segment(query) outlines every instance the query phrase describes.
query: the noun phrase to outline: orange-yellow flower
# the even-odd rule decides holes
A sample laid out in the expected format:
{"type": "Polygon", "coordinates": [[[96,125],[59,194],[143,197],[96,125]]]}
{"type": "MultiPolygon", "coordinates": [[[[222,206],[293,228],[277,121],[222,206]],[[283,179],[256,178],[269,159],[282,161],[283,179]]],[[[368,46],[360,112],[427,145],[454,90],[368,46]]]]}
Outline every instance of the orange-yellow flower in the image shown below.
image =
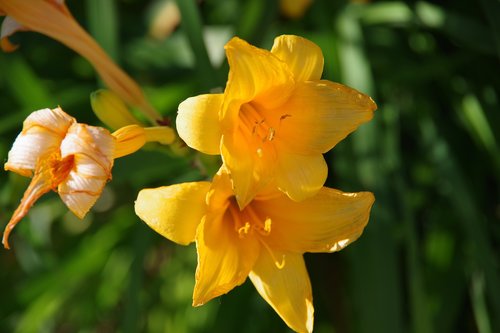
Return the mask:
{"type": "Polygon", "coordinates": [[[376,106],[370,97],[343,85],[321,79],[323,67],[323,56],[318,46],[302,37],[284,35],[276,38],[271,52],[257,48],[236,37],[229,41],[225,48],[230,68],[228,81],[224,93],[201,95],[187,99],[180,105],[177,120],[177,127],[180,137],[191,147],[207,154],[221,154],[225,165],[232,179],[237,201],[242,208],[251,201],[256,193],[273,181],[277,187],[296,202],[315,195],[324,184],[327,174],[327,166],[322,155],[333,147],[361,124],[371,119],[376,106]]]}
{"type": "Polygon", "coordinates": [[[69,11],[63,0],[0,0],[0,16],[8,15],[3,21],[0,34],[1,46],[4,51],[13,51],[17,47],[9,41],[8,37],[18,31],[32,30],[46,35],[62,43],[87,59],[94,67],[108,87],[119,95],[123,100],[132,105],[140,108],[151,121],[161,120],[161,115],[149,104],[136,82],[133,80],[114,63],[105,52],[95,41],[76,21],[69,11]]]}
{"type": "Polygon", "coordinates": [[[260,294],[292,329],[301,332],[311,332],[313,327],[313,310],[311,286],[303,257],[303,252],[332,252],[340,250],[359,237],[367,223],[374,198],[370,192],[344,193],[337,190],[323,187],[315,196],[300,202],[293,201],[281,192],[274,189],[259,193],[242,211],[235,200],[229,175],[222,171],[217,174],[212,182],[194,182],[143,190],[139,193],[135,206],[136,214],[153,229],[168,239],[183,245],[196,241],[198,264],[192,305],[197,306],[228,292],[245,281],[248,275],[260,294]]]}
{"type": "Polygon", "coordinates": [[[126,126],[112,134],[106,129],[79,123],[60,108],[54,109],[45,109],[33,112],[24,122],[22,131],[16,139],[8,155],[8,159],[4,166],[5,170],[12,171],[24,176],[33,177],[31,182],[20,203],[4,231],[2,243],[9,249],[8,237],[10,233],[17,223],[24,217],[35,202],[43,195],[52,190],[57,192],[67,207],[79,218],[83,218],[99,197],[105,185],[111,178],[111,170],[115,158],[130,154],[141,148],[148,141],[172,142],[173,134],[170,128],[145,128],[135,125],[126,126]]]}

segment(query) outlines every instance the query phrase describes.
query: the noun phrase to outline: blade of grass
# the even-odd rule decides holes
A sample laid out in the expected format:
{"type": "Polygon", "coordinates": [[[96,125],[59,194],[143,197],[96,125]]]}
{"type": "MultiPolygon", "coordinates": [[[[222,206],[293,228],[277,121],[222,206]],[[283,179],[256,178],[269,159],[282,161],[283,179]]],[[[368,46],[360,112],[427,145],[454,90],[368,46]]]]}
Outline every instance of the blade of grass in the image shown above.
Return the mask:
{"type": "MultiPolygon", "coordinates": [[[[380,167],[379,154],[377,142],[381,142],[378,130],[379,121],[376,116],[370,123],[362,126],[352,137],[354,151],[359,160],[353,162],[358,167],[357,174],[364,188],[375,192],[376,202],[372,210],[371,220],[361,240],[347,252],[351,269],[351,277],[358,328],[360,332],[381,332],[394,333],[403,331],[401,290],[398,260],[396,255],[398,245],[394,238],[390,237],[395,219],[391,214],[388,189],[379,181],[384,178],[384,172],[380,167]]],[[[339,35],[338,51],[342,72],[343,82],[365,93],[373,95],[373,81],[368,61],[363,48],[363,37],[358,17],[360,7],[354,6],[348,6],[346,11],[340,14],[337,23],[337,28],[339,35]]]]}
{"type": "Polygon", "coordinates": [[[196,4],[196,0],[176,0],[177,4],[181,13],[181,27],[186,33],[192,49],[195,56],[197,68],[201,82],[203,82],[204,88],[209,89],[215,87],[217,84],[217,74],[210,61],[203,37],[203,30],[201,17],[196,4]]]}
{"type": "Polygon", "coordinates": [[[500,59],[500,22],[498,18],[500,17],[500,2],[496,0],[480,0],[483,11],[487,18],[494,36],[498,56],[500,59]]]}
{"type": "Polygon", "coordinates": [[[119,62],[118,26],[115,0],[87,0],[86,5],[88,21],[88,28],[90,33],[103,48],[114,60],[119,62]]]}
{"type": "Polygon", "coordinates": [[[494,331],[500,329],[500,299],[495,295],[500,295],[500,278],[498,264],[486,228],[484,218],[476,204],[472,192],[466,184],[465,179],[467,179],[463,174],[450,151],[448,143],[439,136],[435,125],[428,116],[422,120],[420,124],[423,142],[427,144],[430,148],[431,155],[442,178],[447,179],[453,184],[453,191],[451,191],[449,199],[452,207],[456,210],[460,220],[463,234],[467,236],[465,239],[467,243],[463,245],[467,253],[468,265],[472,268],[468,271],[474,271],[484,275],[486,286],[485,285],[487,298],[491,307],[491,314],[488,314],[494,331]]]}

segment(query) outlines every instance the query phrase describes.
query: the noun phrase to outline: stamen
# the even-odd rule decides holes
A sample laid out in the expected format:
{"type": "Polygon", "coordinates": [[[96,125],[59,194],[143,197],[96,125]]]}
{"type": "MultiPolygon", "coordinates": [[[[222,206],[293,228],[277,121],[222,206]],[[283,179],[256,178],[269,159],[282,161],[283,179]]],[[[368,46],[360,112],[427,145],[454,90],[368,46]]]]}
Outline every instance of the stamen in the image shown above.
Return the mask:
{"type": "Polygon", "coordinates": [[[271,232],[271,222],[272,222],[270,218],[266,218],[265,222],[264,223],[264,230],[268,236],[271,232]]]}
{"type": "Polygon", "coordinates": [[[251,105],[252,104],[246,103],[242,108],[240,112],[240,119],[243,125],[244,131],[253,136],[257,136],[262,139],[262,142],[271,141],[275,138],[276,130],[268,125],[265,118],[260,114],[258,110],[251,105]]]}
{"type": "MultiPolygon", "coordinates": [[[[240,213],[239,209],[236,208],[236,204],[231,202],[228,207],[226,211],[227,212],[228,210],[234,223],[235,230],[238,232],[244,225],[241,220],[240,213]]],[[[234,199],[229,199],[232,200],[234,199]]]]}
{"type": "Polygon", "coordinates": [[[271,127],[270,126],[268,135],[267,139],[270,141],[272,141],[274,138],[275,133],[275,129],[271,127]]]}
{"type": "Polygon", "coordinates": [[[285,119],[292,116],[293,115],[288,114],[284,114],[280,116],[280,122],[285,119]]]}
{"type": "Polygon", "coordinates": [[[278,261],[273,252],[267,244],[266,242],[261,239],[259,239],[261,243],[268,252],[274,262],[275,266],[279,269],[283,269],[284,268],[286,263],[285,256],[283,253],[281,260],[282,261],[278,261]]]}
{"type": "Polygon", "coordinates": [[[245,224],[244,226],[239,228],[238,231],[239,236],[240,238],[244,238],[249,232],[251,227],[249,222],[245,222],[245,224]]]}

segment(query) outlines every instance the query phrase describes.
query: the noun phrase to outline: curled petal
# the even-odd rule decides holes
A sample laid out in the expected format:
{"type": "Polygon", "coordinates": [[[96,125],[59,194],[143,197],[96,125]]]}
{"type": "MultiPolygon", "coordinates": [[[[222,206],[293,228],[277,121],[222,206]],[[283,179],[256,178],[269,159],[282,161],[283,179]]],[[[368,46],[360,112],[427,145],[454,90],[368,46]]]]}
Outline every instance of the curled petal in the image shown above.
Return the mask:
{"type": "Polygon", "coordinates": [[[111,171],[113,164],[113,155],[115,147],[114,139],[106,129],[82,124],[74,124],[69,128],[68,133],[61,144],[61,157],[74,156],[75,165],[69,174],[68,178],[59,185],[58,190],[61,198],[68,208],[79,218],[83,218],[94,204],[100,195],[106,183],[111,177],[111,171]]]}
{"type": "Polygon", "coordinates": [[[107,178],[92,178],[78,174],[77,172],[70,172],[68,179],[58,186],[58,191],[59,195],[65,204],[78,218],[83,219],[92,206],[93,206],[99,197],[107,181],[107,178]]]}
{"type": "Polygon", "coordinates": [[[52,151],[58,151],[61,143],[67,131],[71,124],[75,123],[75,119],[65,113],[60,108],[52,109],[44,109],[34,112],[28,116],[23,125],[23,129],[16,139],[8,155],[8,159],[4,166],[5,170],[12,171],[29,177],[36,168],[36,164],[40,157],[52,151]]]}
{"type": "Polygon", "coordinates": [[[291,35],[281,35],[283,36],[276,37],[271,52],[281,60],[286,63],[288,67],[294,75],[295,82],[314,80],[320,80],[323,71],[324,59],[321,49],[314,43],[302,37],[291,35]]]}
{"type": "Polygon", "coordinates": [[[38,164],[33,178],[29,186],[25,192],[20,204],[15,211],[4,231],[2,242],[6,249],[10,248],[8,240],[10,234],[13,229],[29,211],[29,210],[40,197],[51,190],[55,190],[58,184],[67,178],[70,171],[74,164],[73,156],[70,156],[61,160],[59,154],[56,152],[45,154],[40,160],[40,163],[38,164]]]}
{"type": "Polygon", "coordinates": [[[18,46],[11,43],[8,38],[16,32],[19,31],[23,31],[27,30],[20,24],[11,17],[8,16],[3,20],[1,28],[0,33],[1,44],[0,42],[1,47],[4,52],[11,52],[17,49],[18,46]]]}
{"type": "Polygon", "coordinates": [[[357,239],[362,233],[368,222],[370,211],[374,201],[374,195],[368,192],[346,193],[331,188],[322,188],[315,197],[299,202],[293,202],[284,195],[266,200],[253,201],[252,205],[261,216],[265,216],[273,220],[272,233],[265,239],[274,248],[292,251],[297,253],[312,252],[330,252],[339,251],[357,239]]]}
{"type": "Polygon", "coordinates": [[[113,156],[115,148],[115,139],[106,129],[77,123],[70,127],[66,136],[61,143],[61,155],[63,158],[69,155],[85,155],[93,160],[103,169],[105,173],[109,175],[113,164],[113,156]]]}
{"type": "Polygon", "coordinates": [[[223,98],[223,94],[208,94],[189,98],[179,105],[178,114],[176,121],[177,129],[179,135],[186,143],[190,147],[207,154],[211,154],[215,155],[220,154],[220,150],[221,132],[219,120],[219,112],[221,109],[223,98]]]}
{"type": "Polygon", "coordinates": [[[268,251],[262,251],[249,276],[252,282],[261,296],[268,302],[289,327],[298,332],[312,332],[313,328],[314,314],[314,310],[312,300],[312,291],[308,274],[302,255],[293,253],[280,253],[276,251],[271,255],[268,251]],[[280,267],[275,264],[275,257],[281,257],[283,261],[280,267]]]}
{"type": "Polygon", "coordinates": [[[195,240],[196,230],[207,210],[205,199],[210,187],[210,183],[206,182],[194,182],[192,183],[185,183],[151,189],[144,189],[139,192],[135,205],[135,212],[146,224],[161,235],[172,241],[182,245],[187,245],[195,240]]]}

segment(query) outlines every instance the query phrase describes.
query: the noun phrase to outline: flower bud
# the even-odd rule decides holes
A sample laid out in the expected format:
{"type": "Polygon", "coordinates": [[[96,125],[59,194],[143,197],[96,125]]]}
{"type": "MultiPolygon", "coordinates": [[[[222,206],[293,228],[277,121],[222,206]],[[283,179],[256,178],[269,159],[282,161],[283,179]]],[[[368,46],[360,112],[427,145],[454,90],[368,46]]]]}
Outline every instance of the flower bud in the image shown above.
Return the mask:
{"type": "Polygon", "coordinates": [[[105,89],[101,89],[92,93],[90,97],[92,109],[100,121],[112,129],[115,130],[122,127],[133,124],[141,124],[130,112],[126,104],[113,92],[105,89]]]}

